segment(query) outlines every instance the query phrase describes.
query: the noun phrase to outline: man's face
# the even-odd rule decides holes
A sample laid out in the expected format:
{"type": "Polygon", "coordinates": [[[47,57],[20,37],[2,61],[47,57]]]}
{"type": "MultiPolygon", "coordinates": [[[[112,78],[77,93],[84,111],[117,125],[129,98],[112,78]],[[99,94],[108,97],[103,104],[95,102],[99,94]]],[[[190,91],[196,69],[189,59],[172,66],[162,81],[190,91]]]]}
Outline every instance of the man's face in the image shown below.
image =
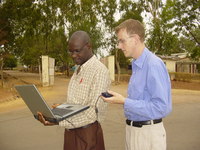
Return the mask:
{"type": "Polygon", "coordinates": [[[122,50],[126,58],[127,57],[131,57],[135,58],[136,42],[135,38],[135,34],[131,35],[128,34],[126,30],[127,29],[122,29],[117,33],[118,43],[118,48],[122,50]]]}
{"type": "Polygon", "coordinates": [[[89,58],[89,48],[88,43],[86,43],[79,41],[73,41],[69,42],[69,52],[73,60],[77,65],[81,65],[86,62],[89,58]]]}

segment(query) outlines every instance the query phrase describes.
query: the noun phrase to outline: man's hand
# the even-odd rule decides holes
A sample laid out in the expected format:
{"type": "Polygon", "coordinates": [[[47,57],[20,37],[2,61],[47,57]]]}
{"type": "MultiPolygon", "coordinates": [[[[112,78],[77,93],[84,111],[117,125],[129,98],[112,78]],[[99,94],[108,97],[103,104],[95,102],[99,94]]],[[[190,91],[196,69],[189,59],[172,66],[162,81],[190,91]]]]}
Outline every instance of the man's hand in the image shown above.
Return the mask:
{"type": "Polygon", "coordinates": [[[58,106],[62,104],[55,103],[57,104],[53,104],[52,107],[52,108],[56,108],[58,106]]]}
{"type": "Polygon", "coordinates": [[[119,104],[124,104],[125,100],[125,97],[121,95],[118,93],[112,91],[108,91],[108,93],[114,95],[112,97],[106,98],[102,96],[101,97],[105,102],[119,104]]]}
{"type": "Polygon", "coordinates": [[[58,125],[58,123],[53,123],[45,120],[45,119],[42,113],[40,112],[36,113],[38,114],[38,118],[40,122],[46,126],[58,125]]]}

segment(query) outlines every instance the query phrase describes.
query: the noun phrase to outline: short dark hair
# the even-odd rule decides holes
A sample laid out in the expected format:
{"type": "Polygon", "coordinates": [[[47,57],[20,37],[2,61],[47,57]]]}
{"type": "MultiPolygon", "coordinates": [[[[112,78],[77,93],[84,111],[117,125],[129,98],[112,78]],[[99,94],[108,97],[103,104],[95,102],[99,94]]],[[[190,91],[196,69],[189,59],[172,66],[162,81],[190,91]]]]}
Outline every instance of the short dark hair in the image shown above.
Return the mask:
{"type": "Polygon", "coordinates": [[[87,32],[79,30],[79,31],[74,32],[71,36],[70,38],[70,42],[72,40],[79,40],[84,43],[87,43],[91,45],[91,40],[87,32]]]}
{"type": "Polygon", "coordinates": [[[129,35],[133,34],[137,34],[140,38],[141,41],[144,41],[145,37],[145,30],[143,25],[140,21],[132,19],[127,19],[129,20],[126,20],[120,24],[115,28],[115,32],[118,33],[121,29],[125,29],[126,31],[129,35]]]}

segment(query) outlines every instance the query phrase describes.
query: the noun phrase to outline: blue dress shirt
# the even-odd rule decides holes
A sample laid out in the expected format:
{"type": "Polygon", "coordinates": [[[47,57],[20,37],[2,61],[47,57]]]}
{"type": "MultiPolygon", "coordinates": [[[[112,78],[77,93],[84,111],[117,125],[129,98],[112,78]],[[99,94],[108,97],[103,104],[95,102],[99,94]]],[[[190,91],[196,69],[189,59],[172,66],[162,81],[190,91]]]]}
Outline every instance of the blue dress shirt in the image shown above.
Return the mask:
{"type": "Polygon", "coordinates": [[[135,121],[145,121],[150,120],[159,119],[164,117],[170,113],[172,109],[171,94],[171,84],[168,72],[162,60],[151,52],[146,48],[145,48],[141,56],[137,59],[132,61],[132,75],[129,82],[128,89],[128,96],[125,100],[124,108],[125,116],[127,119],[135,121]]]}

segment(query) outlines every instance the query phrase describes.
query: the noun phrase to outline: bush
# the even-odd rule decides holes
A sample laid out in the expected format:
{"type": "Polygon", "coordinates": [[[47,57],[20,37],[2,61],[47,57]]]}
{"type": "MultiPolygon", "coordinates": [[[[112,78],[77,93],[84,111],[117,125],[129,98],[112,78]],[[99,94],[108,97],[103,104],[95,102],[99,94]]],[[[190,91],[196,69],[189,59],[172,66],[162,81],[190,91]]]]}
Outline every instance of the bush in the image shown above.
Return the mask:
{"type": "Polygon", "coordinates": [[[17,65],[17,60],[14,56],[10,56],[5,59],[3,68],[8,68],[12,69],[16,67],[17,65]]]}
{"type": "Polygon", "coordinates": [[[195,82],[200,82],[200,74],[193,74],[189,73],[175,72],[171,72],[170,74],[169,72],[171,80],[178,81],[195,82]]]}
{"type": "MultiPolygon", "coordinates": [[[[169,72],[170,78],[171,80],[175,81],[179,81],[192,82],[196,82],[200,83],[200,74],[183,73],[180,72],[171,72],[170,74],[169,72]]],[[[131,75],[129,74],[121,74],[120,77],[120,81],[130,82],[129,81],[131,75]]],[[[115,79],[117,79],[117,75],[115,75],[115,79]]]]}

